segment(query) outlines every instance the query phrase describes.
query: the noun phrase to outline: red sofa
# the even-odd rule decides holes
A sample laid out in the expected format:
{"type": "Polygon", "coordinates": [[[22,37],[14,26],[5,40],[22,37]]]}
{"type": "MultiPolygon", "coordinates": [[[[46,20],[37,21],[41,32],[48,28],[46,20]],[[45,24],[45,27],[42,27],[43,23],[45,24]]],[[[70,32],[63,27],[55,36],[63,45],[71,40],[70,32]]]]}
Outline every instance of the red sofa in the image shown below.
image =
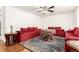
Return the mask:
{"type": "Polygon", "coordinates": [[[41,31],[42,30],[35,27],[29,27],[27,28],[21,28],[21,30],[19,31],[17,31],[17,36],[16,37],[18,42],[25,41],[35,37],[40,35],[41,31]]]}
{"type": "Polygon", "coordinates": [[[65,37],[65,33],[64,29],[61,29],[61,27],[48,27],[48,29],[55,29],[56,31],[56,33],[54,35],[56,36],[65,37]]]}
{"type": "Polygon", "coordinates": [[[66,31],[65,36],[65,50],[66,52],[70,52],[70,48],[67,46],[66,41],[71,40],[79,40],[79,28],[75,27],[77,28],[75,28],[72,30],[70,30],[66,31]]]}

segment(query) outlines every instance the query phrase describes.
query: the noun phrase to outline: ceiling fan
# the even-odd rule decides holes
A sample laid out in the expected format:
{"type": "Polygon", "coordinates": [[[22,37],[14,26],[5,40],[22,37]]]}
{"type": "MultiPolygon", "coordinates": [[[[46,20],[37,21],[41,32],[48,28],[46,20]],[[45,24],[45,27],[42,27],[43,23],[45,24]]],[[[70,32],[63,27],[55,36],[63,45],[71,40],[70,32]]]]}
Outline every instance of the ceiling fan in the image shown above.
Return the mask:
{"type": "Polygon", "coordinates": [[[55,12],[51,9],[55,7],[53,6],[49,6],[51,7],[45,6],[40,6],[39,10],[36,12],[43,12],[43,14],[46,14],[46,12],[50,12],[52,13],[55,12]]]}

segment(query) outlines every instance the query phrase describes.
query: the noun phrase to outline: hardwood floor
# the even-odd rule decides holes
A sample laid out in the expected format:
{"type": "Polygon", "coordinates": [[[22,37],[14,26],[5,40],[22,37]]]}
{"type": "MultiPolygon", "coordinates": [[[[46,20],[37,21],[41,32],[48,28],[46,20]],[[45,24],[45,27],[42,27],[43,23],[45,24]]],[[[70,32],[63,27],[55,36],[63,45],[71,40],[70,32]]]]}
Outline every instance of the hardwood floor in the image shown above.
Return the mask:
{"type": "Polygon", "coordinates": [[[0,52],[30,52],[30,51],[21,46],[17,43],[18,44],[14,44],[10,46],[6,46],[3,42],[3,44],[0,44],[0,52]]]}

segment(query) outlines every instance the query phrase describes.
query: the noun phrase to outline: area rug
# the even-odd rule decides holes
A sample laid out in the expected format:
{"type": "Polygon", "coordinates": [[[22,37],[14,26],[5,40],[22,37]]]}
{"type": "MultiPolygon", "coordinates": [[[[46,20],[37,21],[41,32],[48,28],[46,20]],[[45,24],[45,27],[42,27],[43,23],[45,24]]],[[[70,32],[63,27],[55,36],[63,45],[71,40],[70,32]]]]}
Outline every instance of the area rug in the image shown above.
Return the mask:
{"type": "Polygon", "coordinates": [[[37,52],[64,52],[64,42],[65,44],[64,39],[59,38],[55,38],[52,40],[45,41],[41,40],[40,41],[40,37],[35,37],[37,38],[30,39],[27,41],[21,42],[20,45],[30,50],[30,51],[37,52]]]}

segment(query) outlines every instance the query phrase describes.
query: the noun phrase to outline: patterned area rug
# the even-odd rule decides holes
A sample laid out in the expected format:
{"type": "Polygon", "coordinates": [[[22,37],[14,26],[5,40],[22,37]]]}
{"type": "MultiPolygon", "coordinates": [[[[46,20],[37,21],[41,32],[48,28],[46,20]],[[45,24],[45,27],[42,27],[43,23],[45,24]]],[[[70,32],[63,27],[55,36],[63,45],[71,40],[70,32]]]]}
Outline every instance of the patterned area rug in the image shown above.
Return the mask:
{"type": "Polygon", "coordinates": [[[27,41],[22,42],[19,44],[26,48],[30,50],[30,51],[37,52],[64,52],[64,42],[65,44],[64,39],[58,38],[54,38],[56,39],[45,41],[39,39],[41,38],[37,37],[36,38],[30,39],[27,41]]]}

